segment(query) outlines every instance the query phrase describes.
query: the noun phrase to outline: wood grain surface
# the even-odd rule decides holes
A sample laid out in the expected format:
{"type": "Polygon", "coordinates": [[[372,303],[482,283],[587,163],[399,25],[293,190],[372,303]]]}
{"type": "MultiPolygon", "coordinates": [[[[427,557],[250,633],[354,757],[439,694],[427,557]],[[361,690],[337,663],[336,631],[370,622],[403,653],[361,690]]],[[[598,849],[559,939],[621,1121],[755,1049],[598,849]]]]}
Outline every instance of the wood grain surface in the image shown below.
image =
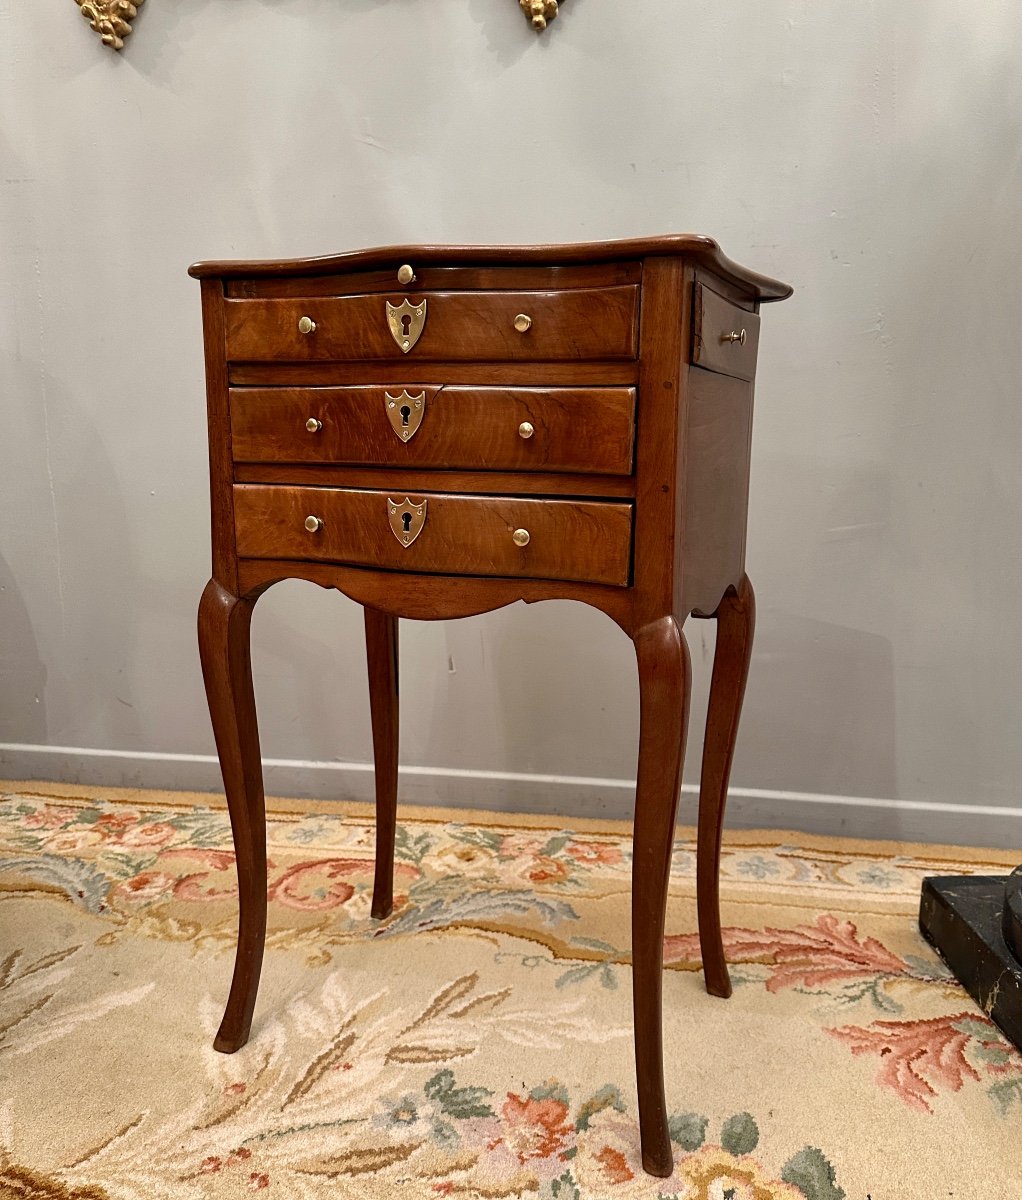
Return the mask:
{"type": "Polygon", "coordinates": [[[625,502],[575,501],[419,493],[408,498],[414,503],[427,502],[425,522],[415,541],[405,547],[391,527],[387,502],[406,499],[392,490],[379,491],[251,485],[235,485],[238,553],[243,557],[329,561],[407,571],[558,579],[625,585],[629,576],[632,506],[625,502]],[[531,540],[522,548],[511,537],[519,528],[528,530],[531,540]],[[304,523],[310,514],[322,520],[322,529],[310,534],[304,523]]]}
{"type": "Polygon", "coordinates": [[[635,389],[596,389],[484,388],[406,384],[390,387],[232,389],[230,401],[233,455],[236,462],[267,463],[325,463],[453,469],[627,474],[631,471],[635,413],[635,389]],[[398,414],[409,404],[406,397],[421,398],[422,420],[406,442],[401,439],[387,415],[390,403],[398,414]],[[311,433],[307,428],[308,419],[318,420],[322,427],[311,433]],[[533,432],[524,438],[519,430],[526,423],[533,432]]]}
{"type": "Polygon", "coordinates": [[[638,288],[634,286],[557,291],[400,293],[327,297],[224,301],[228,358],[235,360],[356,360],[390,359],[463,361],[617,359],[635,358],[637,342],[638,288]],[[414,306],[426,302],[425,322],[420,337],[405,356],[389,330],[386,305],[400,306],[406,299],[414,306]],[[514,323],[519,313],[529,316],[533,322],[528,332],[518,332],[514,323]],[[302,316],[315,322],[315,331],[304,335],[298,327],[302,316]]]}

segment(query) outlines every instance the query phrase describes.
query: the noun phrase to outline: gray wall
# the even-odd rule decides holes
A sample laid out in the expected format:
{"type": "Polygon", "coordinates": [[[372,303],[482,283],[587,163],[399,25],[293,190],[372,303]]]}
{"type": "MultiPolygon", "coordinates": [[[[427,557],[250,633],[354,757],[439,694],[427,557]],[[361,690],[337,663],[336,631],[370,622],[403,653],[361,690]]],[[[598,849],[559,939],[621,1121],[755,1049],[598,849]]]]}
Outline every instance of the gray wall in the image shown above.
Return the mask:
{"type": "MultiPolygon", "coordinates": [[[[558,241],[688,230],[714,234],[733,257],[794,283],[796,298],[764,312],[748,564],[760,597],[759,638],[734,780],[734,819],[857,834],[1022,844],[1019,623],[1022,261],[1022,11],[1014,0],[904,0],[900,3],[566,0],[559,20],[537,39],[511,0],[148,0],[120,57],[101,47],[69,0],[34,11],[0,0],[0,356],[3,402],[0,556],[0,773],[147,785],[217,786],[194,643],[194,608],[208,572],[206,462],[198,287],[184,271],[198,257],[308,255],[396,241],[558,241]]],[[[511,610],[459,623],[403,627],[404,795],[408,800],[627,815],[634,767],[637,693],[630,646],[601,615],[565,603],[511,610]]],[[[338,595],[292,582],[261,600],[254,627],[257,682],[272,789],[340,798],[371,794],[360,611],[338,595]]],[[[712,633],[698,622],[691,631],[698,694],[707,686],[712,633]]],[[[696,779],[699,738],[693,737],[686,780],[696,779]]]]}

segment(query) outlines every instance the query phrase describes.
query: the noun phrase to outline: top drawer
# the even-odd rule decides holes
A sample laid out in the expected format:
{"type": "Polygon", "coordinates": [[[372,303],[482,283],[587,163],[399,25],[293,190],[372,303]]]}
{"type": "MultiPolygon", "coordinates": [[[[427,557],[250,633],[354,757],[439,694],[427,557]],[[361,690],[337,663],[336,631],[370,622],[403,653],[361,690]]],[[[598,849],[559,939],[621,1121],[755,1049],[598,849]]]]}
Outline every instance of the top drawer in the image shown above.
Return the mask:
{"type": "Polygon", "coordinates": [[[227,356],[235,361],[379,360],[409,357],[420,361],[534,361],[635,359],[638,349],[638,286],[625,286],[548,291],[423,292],[225,301],[227,356]]]}
{"type": "Polygon", "coordinates": [[[760,319],[757,314],[737,306],[701,284],[696,284],[693,323],[693,346],[692,361],[697,365],[711,371],[749,381],[754,381],[757,361],[760,319]]]}

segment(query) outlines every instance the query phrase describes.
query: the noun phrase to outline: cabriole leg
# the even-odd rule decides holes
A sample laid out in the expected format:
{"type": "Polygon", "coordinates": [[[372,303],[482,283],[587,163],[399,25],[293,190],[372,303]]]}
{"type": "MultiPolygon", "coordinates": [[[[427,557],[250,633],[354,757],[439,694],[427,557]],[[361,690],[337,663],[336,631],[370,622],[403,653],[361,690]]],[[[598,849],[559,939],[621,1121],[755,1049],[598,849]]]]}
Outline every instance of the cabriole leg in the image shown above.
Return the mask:
{"type": "Polygon", "coordinates": [[[231,1054],[247,1042],[258,987],[266,929],[267,884],[265,806],[250,656],[250,624],[254,600],[240,599],[215,580],[210,580],[203,593],[198,610],[199,647],[206,693],[232,826],[239,885],[239,934],[234,972],[228,1002],[213,1048],[231,1054]]]}
{"type": "Polygon", "coordinates": [[[676,815],[687,728],[691,682],[690,657],[684,635],[672,616],[644,626],[634,637],[639,673],[640,699],[640,743],[634,826],[632,899],[633,1011],[642,1162],[647,1173],[666,1178],[673,1170],[673,1153],[668,1129],[664,1089],[662,1015],[663,936],[676,815]]]}
{"type": "Polygon", "coordinates": [[[716,612],[717,631],[702,762],[698,818],[697,893],[700,940],[706,990],[716,996],[729,997],[732,989],[722,943],[719,903],[719,878],[721,843],[728,786],[752,649],[755,621],[755,598],[750,580],[745,575],[737,589],[726,592],[716,612]]]}
{"type": "Polygon", "coordinates": [[[393,909],[393,878],[398,770],[399,712],[398,683],[398,619],[369,607],[364,607],[375,774],[376,814],[376,858],[371,916],[378,919],[387,917],[393,909]]]}

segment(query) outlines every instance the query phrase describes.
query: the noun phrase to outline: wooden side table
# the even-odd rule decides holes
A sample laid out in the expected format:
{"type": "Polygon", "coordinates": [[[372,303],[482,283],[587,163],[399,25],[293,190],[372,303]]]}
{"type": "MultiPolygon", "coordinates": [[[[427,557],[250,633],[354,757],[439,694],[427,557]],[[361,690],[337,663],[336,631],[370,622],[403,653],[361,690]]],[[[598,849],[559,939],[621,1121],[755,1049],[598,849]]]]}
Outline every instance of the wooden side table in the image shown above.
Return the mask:
{"type": "Polygon", "coordinates": [[[199,642],[207,695],[233,828],[240,888],[240,929],[234,977],[215,1048],[233,1053],[249,1038],[267,923],[263,786],[249,651],[249,622],[257,597],[279,579],[300,578],[341,591],[364,606],[376,775],[377,849],[372,914],[381,919],[391,913],[398,745],[398,618],[447,619],[489,611],[520,600],[575,599],[604,610],[634,641],[640,680],[640,741],[635,812],[632,927],[635,1048],[643,1164],[652,1175],[669,1176],[673,1165],[664,1096],[661,1019],[662,948],[667,890],[689,708],[690,658],[682,627],[688,615],[717,618],[718,627],[700,791],[698,843],[698,913],[706,988],[719,997],[731,994],[719,926],[718,869],[724,806],[753,637],[754,599],[744,568],[752,407],[761,302],[785,299],[791,288],[733,264],[708,237],[672,236],[610,243],[531,247],[400,247],[291,262],[197,264],[190,269],[202,286],[211,479],[213,572],[199,606],[199,642]]]}

